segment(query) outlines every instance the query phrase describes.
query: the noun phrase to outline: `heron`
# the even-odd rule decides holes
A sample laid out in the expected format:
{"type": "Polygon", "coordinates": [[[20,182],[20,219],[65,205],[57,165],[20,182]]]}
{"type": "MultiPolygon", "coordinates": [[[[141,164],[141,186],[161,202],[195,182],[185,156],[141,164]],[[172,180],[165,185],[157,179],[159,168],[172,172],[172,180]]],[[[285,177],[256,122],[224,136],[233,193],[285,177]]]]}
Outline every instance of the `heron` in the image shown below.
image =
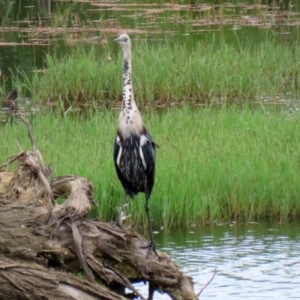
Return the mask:
{"type": "Polygon", "coordinates": [[[145,194],[145,209],[147,217],[151,241],[149,245],[144,248],[149,247],[149,253],[151,248],[157,256],[151,223],[150,219],[148,202],[153,188],[155,175],[155,152],[157,145],[153,140],[150,134],[145,127],[140,113],[134,99],[133,89],[131,75],[132,70],[131,59],[131,42],[128,34],[122,34],[117,38],[113,40],[121,46],[123,54],[123,93],[121,109],[118,121],[119,125],[114,144],[114,163],[118,177],[124,189],[125,194],[121,208],[117,220],[114,222],[121,227],[120,221],[123,213],[124,205],[126,204],[128,196],[132,199],[140,192],[145,194]]]}

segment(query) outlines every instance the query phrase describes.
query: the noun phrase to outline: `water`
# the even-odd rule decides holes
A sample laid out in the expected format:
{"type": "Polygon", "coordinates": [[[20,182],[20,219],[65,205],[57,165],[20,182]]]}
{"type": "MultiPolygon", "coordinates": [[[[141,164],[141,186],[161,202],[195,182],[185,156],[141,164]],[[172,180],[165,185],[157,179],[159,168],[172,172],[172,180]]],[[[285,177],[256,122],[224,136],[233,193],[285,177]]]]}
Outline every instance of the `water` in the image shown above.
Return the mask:
{"type": "Polygon", "coordinates": [[[68,54],[78,43],[87,48],[94,44],[99,45],[99,51],[117,35],[121,30],[130,33],[133,40],[152,40],[161,41],[170,37],[177,43],[184,43],[191,47],[196,47],[200,41],[214,35],[216,39],[224,39],[230,44],[236,45],[245,44],[250,47],[258,44],[267,38],[273,39],[277,43],[291,45],[300,38],[300,5],[298,0],[227,0],[185,0],[178,3],[171,1],[132,0],[126,1],[62,1],[40,0],[18,0],[12,1],[0,0],[0,66],[2,73],[0,84],[10,90],[12,86],[11,76],[22,69],[29,78],[33,70],[45,68],[45,57],[47,53],[58,56],[68,54]]]}
{"type": "MultiPolygon", "coordinates": [[[[194,48],[200,40],[213,36],[217,39],[223,38],[227,42],[238,46],[241,42],[251,47],[260,43],[267,38],[272,38],[277,43],[291,45],[300,38],[300,5],[298,0],[266,1],[257,0],[213,1],[208,0],[198,1],[182,1],[178,4],[171,5],[166,1],[146,1],[138,0],[102,2],[98,1],[80,1],[20,0],[10,1],[0,0],[0,66],[1,72],[0,85],[10,89],[12,82],[12,75],[21,70],[30,77],[31,71],[45,67],[45,57],[47,53],[58,56],[68,54],[77,43],[87,48],[95,44],[104,46],[124,28],[133,38],[134,42],[145,39],[150,40],[162,40],[171,36],[176,43],[185,43],[194,48]]],[[[165,251],[176,261],[182,271],[193,277],[196,291],[200,291],[211,277],[216,267],[217,273],[213,280],[201,295],[201,299],[299,299],[300,265],[299,261],[300,243],[300,224],[279,225],[258,223],[243,225],[222,225],[166,234],[160,233],[156,235],[158,249],[165,251]]],[[[147,296],[147,287],[139,283],[138,289],[147,296]]],[[[155,299],[169,299],[168,296],[156,293],[155,299]]]]}
{"type": "MultiPolygon", "coordinates": [[[[158,249],[167,252],[184,273],[191,275],[194,279],[196,292],[200,291],[211,278],[216,267],[217,273],[212,281],[202,292],[200,299],[252,299],[265,299],[299,299],[300,286],[300,262],[299,258],[300,246],[300,224],[271,224],[253,223],[248,225],[226,224],[217,226],[165,234],[160,233],[155,236],[158,249]]],[[[147,287],[142,284],[136,285],[143,295],[147,296],[147,287]]],[[[166,295],[162,295],[156,292],[155,300],[171,299],[166,295]]]]}

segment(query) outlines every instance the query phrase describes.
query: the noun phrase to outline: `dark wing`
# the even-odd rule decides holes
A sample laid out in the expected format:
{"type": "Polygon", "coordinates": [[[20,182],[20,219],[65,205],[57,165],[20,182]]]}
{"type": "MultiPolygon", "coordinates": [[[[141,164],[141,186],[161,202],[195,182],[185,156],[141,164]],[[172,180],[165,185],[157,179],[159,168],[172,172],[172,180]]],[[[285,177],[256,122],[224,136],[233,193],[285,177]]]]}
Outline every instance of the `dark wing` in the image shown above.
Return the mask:
{"type": "Polygon", "coordinates": [[[144,135],[146,139],[141,143],[141,148],[143,156],[142,161],[144,158],[144,164],[145,170],[147,177],[147,189],[150,197],[150,195],[154,184],[155,172],[155,149],[156,145],[153,141],[151,135],[147,132],[149,131],[145,131],[144,135]]]}
{"type": "Polygon", "coordinates": [[[132,155],[133,151],[130,147],[128,150],[128,144],[132,144],[130,140],[124,143],[124,140],[122,143],[119,134],[118,134],[115,140],[113,153],[115,168],[119,179],[124,189],[128,195],[132,198],[140,191],[142,187],[139,187],[138,180],[139,176],[135,176],[137,172],[134,172],[133,166],[137,166],[136,165],[133,160],[132,164],[132,155]]]}
{"type": "Polygon", "coordinates": [[[116,169],[117,167],[117,161],[120,149],[120,146],[118,142],[117,143],[118,137],[118,135],[115,140],[114,145],[113,156],[116,169]]]}
{"type": "Polygon", "coordinates": [[[119,134],[118,134],[115,140],[114,145],[113,155],[115,167],[118,177],[122,184],[125,190],[124,182],[125,180],[124,176],[123,176],[119,166],[120,166],[120,161],[122,154],[122,150],[120,138],[119,134]]]}

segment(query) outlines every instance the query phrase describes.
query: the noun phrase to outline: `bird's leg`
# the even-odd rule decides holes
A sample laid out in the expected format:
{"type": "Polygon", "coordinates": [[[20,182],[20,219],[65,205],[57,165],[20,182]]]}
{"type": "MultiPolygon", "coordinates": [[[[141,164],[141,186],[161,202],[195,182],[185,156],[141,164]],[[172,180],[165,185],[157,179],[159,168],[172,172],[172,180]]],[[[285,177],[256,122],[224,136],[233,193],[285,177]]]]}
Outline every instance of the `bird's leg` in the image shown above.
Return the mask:
{"type": "Polygon", "coordinates": [[[157,254],[154,240],[153,236],[152,225],[150,220],[149,211],[148,200],[149,198],[146,192],[146,201],[145,208],[148,221],[149,230],[150,234],[150,244],[147,246],[141,248],[149,248],[149,251],[147,255],[147,257],[149,253],[152,249],[156,255],[159,259],[159,255],[157,254]]]}
{"type": "Polygon", "coordinates": [[[155,287],[153,282],[151,281],[149,281],[149,287],[148,296],[148,300],[153,300],[154,293],[155,291],[155,287]]]}
{"type": "Polygon", "coordinates": [[[122,205],[119,211],[117,219],[114,221],[114,225],[116,225],[120,227],[120,228],[124,228],[123,224],[122,226],[122,221],[124,217],[123,218],[123,213],[124,207],[125,207],[127,202],[127,198],[128,196],[126,190],[125,192],[125,196],[124,196],[122,205]]]}

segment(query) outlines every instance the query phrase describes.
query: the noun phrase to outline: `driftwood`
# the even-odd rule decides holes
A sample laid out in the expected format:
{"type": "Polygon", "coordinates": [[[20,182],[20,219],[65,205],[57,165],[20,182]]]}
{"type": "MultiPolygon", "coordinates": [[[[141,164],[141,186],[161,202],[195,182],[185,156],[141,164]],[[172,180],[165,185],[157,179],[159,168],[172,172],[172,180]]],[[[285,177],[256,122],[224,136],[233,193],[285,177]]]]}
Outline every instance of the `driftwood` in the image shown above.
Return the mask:
{"type": "Polygon", "coordinates": [[[52,169],[45,166],[42,156],[35,146],[29,124],[24,120],[27,126],[32,145],[33,151],[23,151],[7,160],[9,161],[0,167],[0,299],[108,299],[146,299],[134,288],[133,283],[141,281],[149,283],[149,292],[148,299],[153,299],[154,290],[169,294],[172,299],[182,299],[187,300],[198,299],[193,289],[193,283],[190,277],[182,273],[168,255],[158,250],[159,258],[144,247],[149,242],[140,235],[129,229],[122,229],[110,223],[105,223],[95,219],[88,219],[87,216],[94,202],[92,185],[86,179],[72,176],[63,176],[51,180],[52,169]],[[58,205],[54,200],[59,197],[66,197],[65,203],[58,205]],[[14,171],[7,171],[9,165],[15,164],[14,171]],[[125,288],[130,289],[130,293],[125,293],[125,288]]]}

